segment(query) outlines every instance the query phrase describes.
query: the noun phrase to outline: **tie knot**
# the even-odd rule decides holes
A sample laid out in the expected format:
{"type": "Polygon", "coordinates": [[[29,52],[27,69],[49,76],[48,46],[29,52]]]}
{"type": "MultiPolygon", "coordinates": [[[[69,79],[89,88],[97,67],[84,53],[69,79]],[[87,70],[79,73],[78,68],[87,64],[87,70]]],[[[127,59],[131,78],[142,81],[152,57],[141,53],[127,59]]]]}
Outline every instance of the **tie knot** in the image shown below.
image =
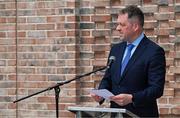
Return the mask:
{"type": "Polygon", "coordinates": [[[131,51],[133,49],[134,45],[132,44],[128,44],[127,46],[129,51],[131,51]]]}

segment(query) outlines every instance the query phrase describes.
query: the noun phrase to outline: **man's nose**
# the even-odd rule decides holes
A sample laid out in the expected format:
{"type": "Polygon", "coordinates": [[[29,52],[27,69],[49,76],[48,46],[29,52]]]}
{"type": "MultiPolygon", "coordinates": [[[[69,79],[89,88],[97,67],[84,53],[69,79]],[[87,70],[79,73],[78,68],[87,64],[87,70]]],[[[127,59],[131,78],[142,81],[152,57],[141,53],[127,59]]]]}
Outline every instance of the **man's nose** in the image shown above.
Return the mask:
{"type": "Polygon", "coordinates": [[[116,29],[117,31],[121,31],[120,25],[117,25],[116,29]]]}

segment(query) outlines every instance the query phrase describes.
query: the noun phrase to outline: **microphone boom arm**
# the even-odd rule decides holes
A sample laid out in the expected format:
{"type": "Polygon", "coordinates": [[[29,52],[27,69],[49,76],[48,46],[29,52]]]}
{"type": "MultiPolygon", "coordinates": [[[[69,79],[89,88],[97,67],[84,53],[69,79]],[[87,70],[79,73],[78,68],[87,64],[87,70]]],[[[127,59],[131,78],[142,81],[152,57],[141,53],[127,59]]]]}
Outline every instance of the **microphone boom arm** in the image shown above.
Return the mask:
{"type": "Polygon", "coordinates": [[[61,86],[65,84],[67,84],[71,82],[79,79],[83,77],[88,76],[99,71],[101,71],[109,68],[109,66],[106,66],[102,67],[96,70],[92,71],[88,73],[83,74],[75,77],[75,78],[62,82],[56,84],[52,86],[40,91],[24,97],[14,101],[12,102],[15,103],[31,97],[44,92],[47,91],[54,89],[55,91],[56,106],[56,117],[58,118],[59,116],[59,111],[58,113],[59,109],[58,104],[59,100],[59,96],[60,90],[59,86],[61,86]]]}

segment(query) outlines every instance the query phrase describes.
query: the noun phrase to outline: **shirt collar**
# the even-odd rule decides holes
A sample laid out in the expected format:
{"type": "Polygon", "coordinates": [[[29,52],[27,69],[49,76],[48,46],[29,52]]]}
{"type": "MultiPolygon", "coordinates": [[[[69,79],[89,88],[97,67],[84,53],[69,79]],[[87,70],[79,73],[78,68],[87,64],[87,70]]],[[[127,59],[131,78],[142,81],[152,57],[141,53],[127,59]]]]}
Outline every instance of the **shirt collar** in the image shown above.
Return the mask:
{"type": "MultiPolygon", "coordinates": [[[[144,37],[144,33],[141,33],[141,34],[137,39],[132,42],[132,44],[136,47],[137,47],[143,38],[144,37]]],[[[127,44],[129,44],[128,41],[127,44]]]]}

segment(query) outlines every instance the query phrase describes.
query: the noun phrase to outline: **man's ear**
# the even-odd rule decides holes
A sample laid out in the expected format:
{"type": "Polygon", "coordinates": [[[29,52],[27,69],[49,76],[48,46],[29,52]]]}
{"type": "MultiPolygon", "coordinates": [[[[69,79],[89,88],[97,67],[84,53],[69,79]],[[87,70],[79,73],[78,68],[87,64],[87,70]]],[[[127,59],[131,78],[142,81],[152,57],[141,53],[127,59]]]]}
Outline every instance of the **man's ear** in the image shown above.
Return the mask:
{"type": "Polygon", "coordinates": [[[139,24],[138,23],[134,23],[133,26],[133,30],[136,31],[139,29],[139,24]]]}

